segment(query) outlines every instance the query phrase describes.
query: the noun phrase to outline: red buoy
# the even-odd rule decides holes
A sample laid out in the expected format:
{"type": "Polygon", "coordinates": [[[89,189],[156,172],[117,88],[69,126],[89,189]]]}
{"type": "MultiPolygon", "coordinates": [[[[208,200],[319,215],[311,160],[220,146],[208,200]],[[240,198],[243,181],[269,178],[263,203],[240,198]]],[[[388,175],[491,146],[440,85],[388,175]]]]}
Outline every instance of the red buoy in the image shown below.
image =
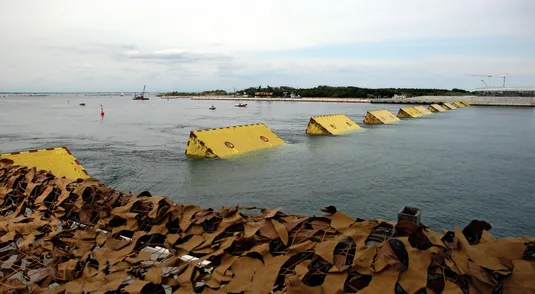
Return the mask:
{"type": "Polygon", "coordinates": [[[104,115],[103,107],[104,106],[100,105],[101,109],[100,115],[103,117],[104,115]]]}

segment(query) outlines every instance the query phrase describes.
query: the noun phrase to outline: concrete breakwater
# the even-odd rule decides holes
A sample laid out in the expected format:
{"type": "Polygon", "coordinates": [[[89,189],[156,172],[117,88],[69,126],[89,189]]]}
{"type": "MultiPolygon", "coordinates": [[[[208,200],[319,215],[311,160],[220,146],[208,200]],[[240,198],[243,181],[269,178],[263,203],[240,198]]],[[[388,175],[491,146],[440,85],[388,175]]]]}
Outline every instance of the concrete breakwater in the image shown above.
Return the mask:
{"type": "Polygon", "coordinates": [[[249,101],[271,101],[294,102],[310,102],[345,103],[366,103],[389,104],[440,104],[446,102],[461,101],[465,101],[474,106],[506,106],[535,107],[535,97],[494,97],[472,96],[423,96],[407,98],[393,98],[375,99],[353,98],[340,98],[318,97],[288,98],[271,98],[249,97],[208,96],[197,97],[187,96],[166,96],[161,99],[179,99],[206,100],[249,101]]]}
{"type": "Polygon", "coordinates": [[[487,97],[479,96],[421,96],[417,97],[394,99],[375,99],[371,100],[371,103],[384,104],[436,104],[458,101],[465,101],[474,106],[503,106],[526,107],[535,107],[535,97],[499,97],[485,96],[487,97]]]}

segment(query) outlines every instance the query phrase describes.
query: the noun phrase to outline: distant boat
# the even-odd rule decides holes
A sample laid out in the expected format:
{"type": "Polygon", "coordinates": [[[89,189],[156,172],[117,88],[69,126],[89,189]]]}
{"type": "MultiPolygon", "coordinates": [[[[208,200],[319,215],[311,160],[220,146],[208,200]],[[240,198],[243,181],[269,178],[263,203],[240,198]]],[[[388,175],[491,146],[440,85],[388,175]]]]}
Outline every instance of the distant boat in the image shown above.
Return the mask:
{"type": "Polygon", "coordinates": [[[215,110],[216,108],[216,107],[212,105],[209,109],[211,110],[215,110]]]}
{"type": "Polygon", "coordinates": [[[136,96],[134,93],[134,97],[133,100],[149,100],[149,98],[144,97],[146,85],[145,84],[142,92],[140,96],[136,96]]]}
{"type": "Polygon", "coordinates": [[[120,96],[124,96],[123,90],[122,92],[121,90],[120,96]]]}
{"type": "Polygon", "coordinates": [[[247,105],[248,104],[240,103],[239,104],[235,104],[235,107],[246,107],[247,105]]]}
{"type": "Polygon", "coordinates": [[[85,106],[87,104],[83,103],[78,104],[81,106],[85,106]]]}

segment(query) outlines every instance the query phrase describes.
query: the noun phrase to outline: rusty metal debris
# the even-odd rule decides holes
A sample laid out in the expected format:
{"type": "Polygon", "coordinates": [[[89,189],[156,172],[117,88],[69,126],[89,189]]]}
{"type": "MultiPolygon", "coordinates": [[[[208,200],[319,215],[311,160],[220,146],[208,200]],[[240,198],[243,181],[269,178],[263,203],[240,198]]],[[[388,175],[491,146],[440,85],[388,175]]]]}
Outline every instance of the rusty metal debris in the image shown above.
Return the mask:
{"type": "Polygon", "coordinates": [[[139,195],[114,190],[93,179],[70,180],[31,168],[16,166],[7,159],[0,162],[0,292],[7,293],[266,293],[533,293],[535,289],[535,240],[528,237],[496,239],[488,232],[489,223],[475,221],[463,230],[437,232],[403,220],[396,224],[383,221],[354,219],[333,207],[326,207],[324,216],[314,217],[285,214],[279,209],[257,209],[253,207],[224,207],[217,211],[173,202],[167,197],[153,196],[145,192],[139,195]]]}

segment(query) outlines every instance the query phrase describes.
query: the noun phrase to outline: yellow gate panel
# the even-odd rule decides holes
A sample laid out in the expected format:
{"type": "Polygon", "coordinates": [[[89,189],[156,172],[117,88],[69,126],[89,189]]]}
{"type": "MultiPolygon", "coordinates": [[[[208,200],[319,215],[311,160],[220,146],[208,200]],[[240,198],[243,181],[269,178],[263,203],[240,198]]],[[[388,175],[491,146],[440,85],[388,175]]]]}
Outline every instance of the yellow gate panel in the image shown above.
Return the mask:
{"type": "Polygon", "coordinates": [[[466,107],[471,105],[467,102],[465,101],[460,101],[459,103],[465,106],[466,107]]]}
{"type": "Polygon", "coordinates": [[[433,113],[427,109],[423,106],[415,106],[414,108],[423,115],[429,115],[433,113]]]}
{"type": "Polygon", "coordinates": [[[331,115],[316,116],[311,117],[306,130],[306,133],[310,135],[335,135],[345,133],[356,130],[360,129],[360,126],[344,114],[335,114],[331,115]]]}
{"type": "Polygon", "coordinates": [[[429,111],[434,112],[444,112],[448,110],[444,108],[440,105],[436,104],[431,104],[428,109],[429,111]]]}
{"type": "Polygon", "coordinates": [[[90,178],[84,168],[66,147],[59,147],[55,148],[52,148],[9,153],[5,154],[0,154],[0,158],[5,158],[13,160],[16,165],[31,167],[36,167],[36,169],[49,171],[57,177],[63,177],[73,179],[84,178],[90,178]]]}
{"type": "Polygon", "coordinates": [[[413,107],[406,107],[404,108],[400,108],[397,115],[398,118],[412,118],[421,117],[422,115],[420,112],[413,107]]]}
{"type": "Polygon", "coordinates": [[[365,117],[364,122],[366,124],[390,124],[394,122],[401,120],[392,113],[385,109],[381,109],[383,110],[372,110],[368,111],[365,117]]]}
{"type": "Polygon", "coordinates": [[[442,102],[442,106],[448,110],[453,110],[457,108],[450,103],[445,103],[447,102],[443,103],[442,102]]]}
{"type": "Polygon", "coordinates": [[[450,103],[457,108],[460,108],[465,107],[465,106],[457,101],[453,101],[455,102],[450,103]]]}
{"type": "Polygon", "coordinates": [[[262,123],[257,124],[243,125],[213,129],[199,130],[190,132],[190,135],[185,152],[186,155],[196,158],[223,158],[256,150],[274,147],[285,144],[283,140],[262,123]]]}

